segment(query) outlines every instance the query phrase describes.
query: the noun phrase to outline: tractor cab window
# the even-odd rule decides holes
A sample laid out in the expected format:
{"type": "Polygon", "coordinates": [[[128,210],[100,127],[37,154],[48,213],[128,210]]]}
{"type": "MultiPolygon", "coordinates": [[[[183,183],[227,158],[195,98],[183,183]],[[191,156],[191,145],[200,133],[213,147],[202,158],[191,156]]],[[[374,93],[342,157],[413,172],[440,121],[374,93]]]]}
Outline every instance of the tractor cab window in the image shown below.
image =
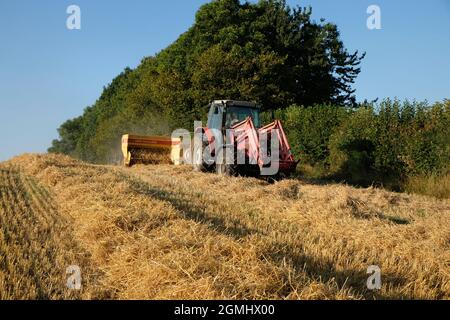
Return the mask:
{"type": "Polygon", "coordinates": [[[219,105],[212,105],[209,112],[208,119],[208,128],[221,130],[222,125],[223,107],[219,105]]]}
{"type": "Polygon", "coordinates": [[[226,127],[229,128],[245,120],[246,120],[247,117],[251,117],[255,127],[258,128],[260,127],[259,109],[254,108],[238,107],[228,107],[226,113],[226,127]]]}

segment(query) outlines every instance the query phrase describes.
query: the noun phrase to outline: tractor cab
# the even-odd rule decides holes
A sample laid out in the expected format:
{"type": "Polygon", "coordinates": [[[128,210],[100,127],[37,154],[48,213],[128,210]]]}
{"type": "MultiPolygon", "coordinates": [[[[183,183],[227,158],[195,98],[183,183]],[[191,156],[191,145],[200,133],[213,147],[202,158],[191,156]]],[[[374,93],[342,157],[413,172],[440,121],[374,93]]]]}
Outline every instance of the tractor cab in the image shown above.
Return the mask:
{"type": "Polygon", "coordinates": [[[235,125],[245,120],[249,117],[251,118],[255,127],[260,128],[261,127],[260,118],[260,108],[257,104],[243,101],[218,100],[211,103],[208,118],[208,122],[207,127],[210,129],[216,129],[218,130],[229,129],[235,125]]]}

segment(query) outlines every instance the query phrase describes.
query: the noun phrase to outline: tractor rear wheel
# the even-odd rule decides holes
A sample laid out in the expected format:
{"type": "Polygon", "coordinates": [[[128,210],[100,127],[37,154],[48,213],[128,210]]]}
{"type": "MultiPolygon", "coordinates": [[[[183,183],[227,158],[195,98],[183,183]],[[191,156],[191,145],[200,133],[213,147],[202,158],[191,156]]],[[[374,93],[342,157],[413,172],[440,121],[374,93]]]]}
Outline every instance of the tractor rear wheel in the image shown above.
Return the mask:
{"type": "Polygon", "coordinates": [[[203,160],[203,149],[199,146],[195,148],[193,154],[193,163],[194,171],[199,172],[207,171],[206,170],[203,160]]]}
{"type": "Polygon", "coordinates": [[[218,175],[225,176],[231,176],[235,173],[234,172],[232,165],[224,163],[220,163],[222,164],[216,164],[216,172],[218,175]]]}
{"type": "Polygon", "coordinates": [[[210,147],[208,143],[209,142],[203,142],[203,146],[201,147],[194,147],[193,157],[193,161],[194,171],[200,172],[204,172],[211,171],[214,167],[214,160],[209,158],[204,159],[204,155],[206,155],[211,154],[210,147]]]}
{"type": "Polygon", "coordinates": [[[227,153],[225,148],[224,148],[221,154],[220,153],[216,159],[216,162],[215,167],[217,175],[227,176],[231,176],[235,175],[236,169],[235,171],[235,166],[233,163],[232,159],[226,159],[227,153]]]}

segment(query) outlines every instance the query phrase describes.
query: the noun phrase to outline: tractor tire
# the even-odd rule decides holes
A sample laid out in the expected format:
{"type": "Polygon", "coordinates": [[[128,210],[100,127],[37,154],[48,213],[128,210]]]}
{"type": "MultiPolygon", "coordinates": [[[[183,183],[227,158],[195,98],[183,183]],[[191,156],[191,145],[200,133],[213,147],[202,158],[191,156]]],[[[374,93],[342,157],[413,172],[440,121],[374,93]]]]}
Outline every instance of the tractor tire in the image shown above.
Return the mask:
{"type": "MultiPolygon", "coordinates": [[[[234,176],[236,172],[236,168],[234,164],[230,164],[230,163],[222,159],[223,160],[216,159],[215,170],[216,168],[216,174],[223,176],[234,176]]],[[[223,153],[224,156],[226,152],[226,151],[224,148],[223,153]]]]}
{"type": "Polygon", "coordinates": [[[216,173],[221,176],[233,176],[234,174],[233,166],[228,164],[223,163],[221,164],[216,164],[216,173]]]}
{"type": "Polygon", "coordinates": [[[193,159],[192,157],[194,170],[196,172],[203,172],[207,170],[203,161],[203,149],[198,147],[194,149],[193,154],[193,159]]]}

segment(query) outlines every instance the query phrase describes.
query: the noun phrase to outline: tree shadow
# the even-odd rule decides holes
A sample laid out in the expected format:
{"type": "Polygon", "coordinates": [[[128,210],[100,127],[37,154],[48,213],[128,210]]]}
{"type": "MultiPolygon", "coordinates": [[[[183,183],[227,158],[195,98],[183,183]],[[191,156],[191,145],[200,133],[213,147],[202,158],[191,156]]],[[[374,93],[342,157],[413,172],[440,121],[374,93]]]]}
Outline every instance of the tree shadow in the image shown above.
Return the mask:
{"type": "Polygon", "coordinates": [[[261,233],[256,229],[252,229],[245,226],[239,221],[235,219],[227,219],[227,221],[221,217],[213,216],[205,212],[204,208],[194,206],[190,203],[185,202],[180,196],[180,194],[167,191],[152,186],[145,182],[121,173],[118,173],[121,179],[126,179],[129,183],[134,192],[145,196],[149,196],[160,200],[168,202],[188,219],[197,222],[204,224],[208,226],[213,226],[214,230],[218,231],[224,234],[232,237],[236,239],[240,239],[255,233],[261,233]]]}
{"type": "MultiPolygon", "coordinates": [[[[332,260],[322,259],[318,259],[310,255],[299,253],[302,249],[301,245],[295,247],[281,243],[274,243],[273,247],[267,249],[263,256],[269,260],[279,264],[283,263],[291,265],[296,270],[302,270],[310,278],[325,283],[330,281],[334,281],[339,289],[349,288],[355,293],[367,299],[381,299],[385,300],[394,299],[414,299],[413,296],[405,294],[397,294],[393,293],[385,294],[378,290],[369,290],[367,287],[367,280],[370,275],[366,273],[366,270],[356,269],[351,269],[337,270],[332,260]]],[[[408,279],[392,273],[384,273],[382,270],[381,275],[382,285],[388,287],[393,287],[404,286],[408,283],[408,279]]],[[[283,294],[288,296],[290,288],[285,286],[283,294]]]]}
{"type": "MultiPolygon", "coordinates": [[[[337,284],[338,288],[349,288],[357,294],[362,296],[367,299],[412,299],[415,297],[404,294],[389,293],[389,295],[384,294],[379,291],[371,291],[366,288],[366,281],[369,276],[365,270],[347,269],[349,270],[337,270],[332,260],[319,259],[306,254],[301,254],[302,248],[301,244],[289,244],[278,242],[274,239],[269,248],[262,253],[261,258],[272,262],[278,265],[289,263],[293,268],[299,272],[305,272],[308,277],[315,280],[323,282],[333,281],[337,284]]],[[[170,192],[154,187],[147,183],[136,178],[120,173],[118,173],[129,182],[134,192],[168,202],[172,205],[188,219],[202,224],[215,231],[238,240],[254,234],[265,236],[270,236],[259,229],[249,228],[236,219],[226,219],[209,214],[205,209],[186,202],[180,198],[180,194],[170,192]]],[[[382,277],[383,285],[390,287],[406,285],[408,279],[394,274],[384,274],[383,272],[382,277]]],[[[292,287],[286,284],[290,282],[286,280],[282,290],[277,293],[286,298],[292,291],[292,287]]]]}

